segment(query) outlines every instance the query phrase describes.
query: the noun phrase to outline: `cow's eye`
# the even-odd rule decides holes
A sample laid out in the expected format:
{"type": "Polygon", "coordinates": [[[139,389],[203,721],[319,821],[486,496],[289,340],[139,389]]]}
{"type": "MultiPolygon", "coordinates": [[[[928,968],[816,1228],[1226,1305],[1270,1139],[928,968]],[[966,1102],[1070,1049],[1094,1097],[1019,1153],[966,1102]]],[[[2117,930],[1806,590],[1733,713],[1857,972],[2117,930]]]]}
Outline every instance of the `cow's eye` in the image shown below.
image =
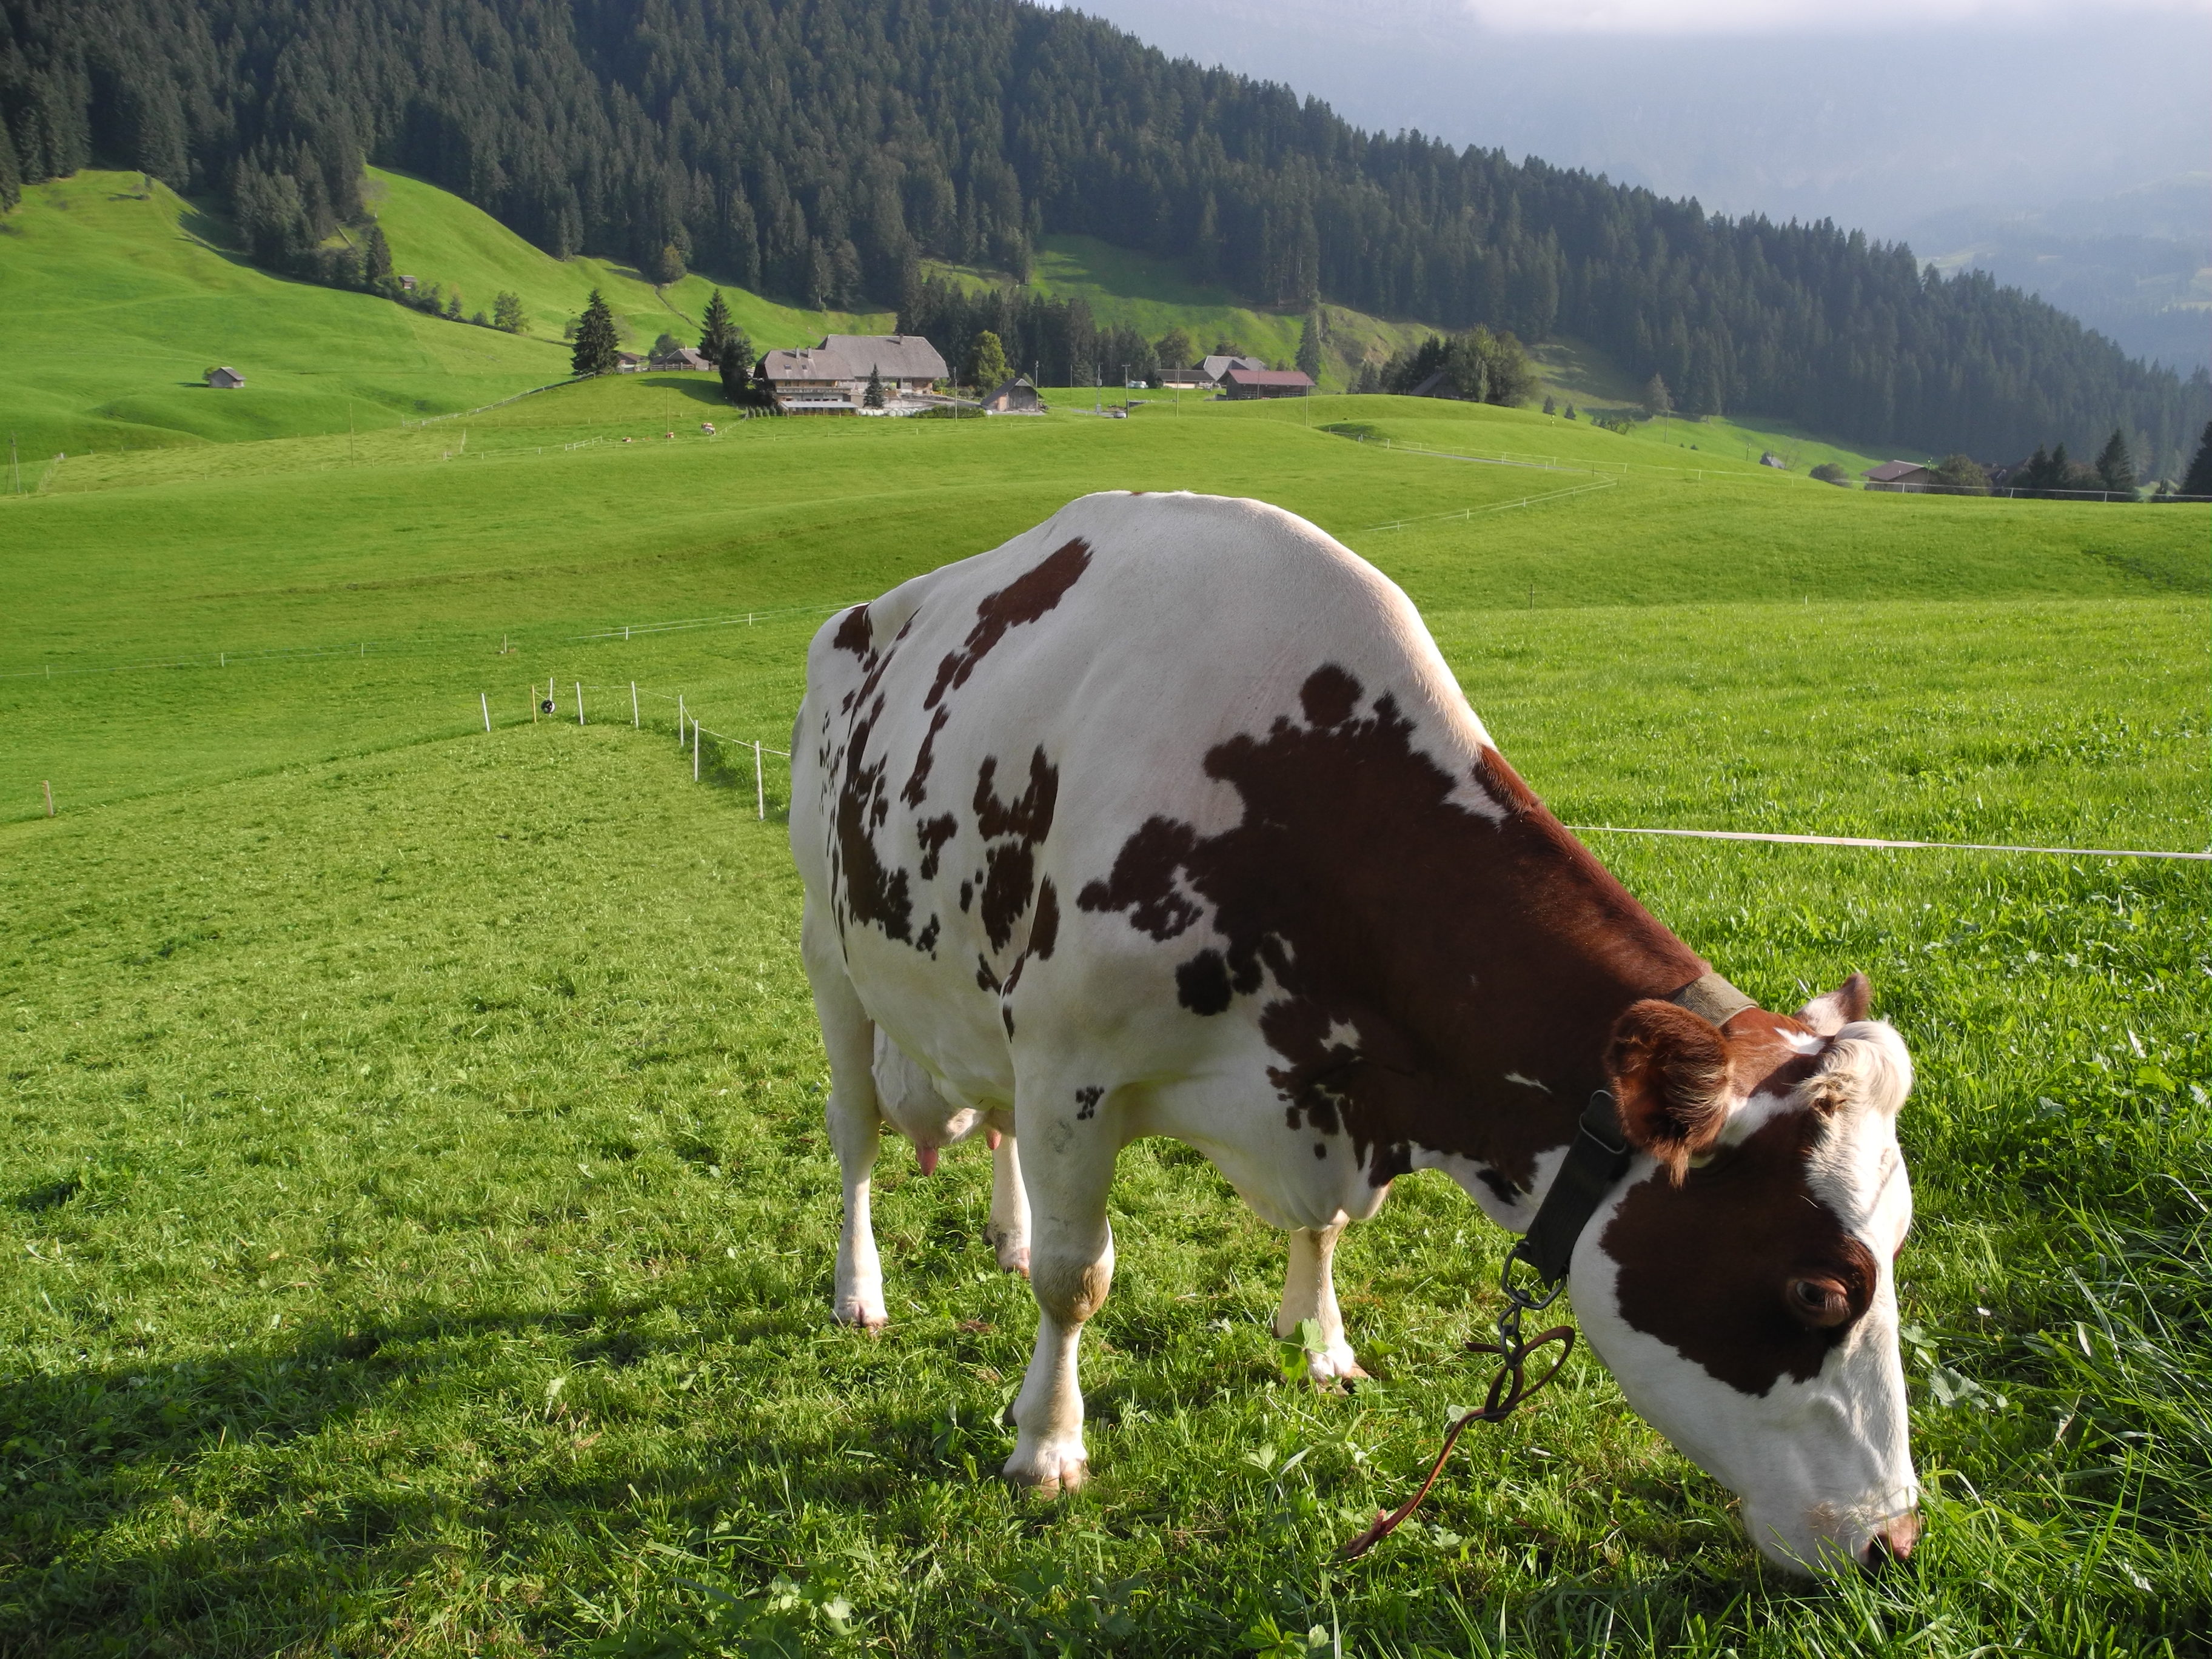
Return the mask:
{"type": "Polygon", "coordinates": [[[1789,1279],[1784,1294],[1793,1316],[1817,1328],[1832,1328],[1844,1323],[1850,1316],[1850,1300],[1844,1287],[1832,1279],[1816,1277],[1798,1277],[1789,1279]]]}

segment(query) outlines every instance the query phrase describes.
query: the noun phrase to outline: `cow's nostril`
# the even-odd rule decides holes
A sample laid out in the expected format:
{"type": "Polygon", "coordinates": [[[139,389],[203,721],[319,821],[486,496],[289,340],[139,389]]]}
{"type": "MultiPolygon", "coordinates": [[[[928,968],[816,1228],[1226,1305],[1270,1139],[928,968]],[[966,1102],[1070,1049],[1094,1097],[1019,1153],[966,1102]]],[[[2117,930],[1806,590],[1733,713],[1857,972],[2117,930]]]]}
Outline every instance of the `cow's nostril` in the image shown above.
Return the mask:
{"type": "Polygon", "coordinates": [[[1868,1571],[1875,1572],[1909,1558],[1916,1544],[1919,1528],[1918,1516],[1909,1514],[1883,1523],[1866,1547],[1862,1561],[1868,1571]]]}

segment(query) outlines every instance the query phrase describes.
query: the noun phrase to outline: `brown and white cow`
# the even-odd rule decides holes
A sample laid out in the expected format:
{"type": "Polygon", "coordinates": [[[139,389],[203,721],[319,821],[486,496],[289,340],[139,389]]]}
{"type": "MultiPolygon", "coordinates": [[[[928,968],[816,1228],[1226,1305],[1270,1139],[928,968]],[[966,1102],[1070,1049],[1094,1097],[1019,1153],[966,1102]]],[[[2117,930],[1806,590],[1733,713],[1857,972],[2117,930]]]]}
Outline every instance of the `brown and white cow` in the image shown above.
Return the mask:
{"type": "Polygon", "coordinates": [[[991,1231],[1002,1266],[1029,1270],[1041,1317],[1006,1476],[1054,1491],[1086,1475],[1076,1345],[1108,1293],[1115,1258],[1106,1200],[1120,1147],[1158,1134],[1202,1150],[1262,1217],[1291,1234],[1279,1330],[1319,1322],[1316,1375],[1359,1375],[1330,1285],[1330,1253],[1346,1220],[1371,1216],[1401,1173],[1443,1169],[1504,1228],[1528,1228],[1595,1091],[1611,1089],[1635,1161],[1601,1199],[1573,1249],[1570,1284],[1582,1328],[1638,1411],[1741,1497],[1753,1542],[1785,1565],[1905,1554],[1917,1529],[1892,1269],[1911,1208],[1893,1126],[1912,1073],[1896,1032],[1869,1019],[1862,977],[1789,1016],[1688,994],[1726,981],[1639,904],[1546,810],[1497,751],[1403,592],[1352,553],[1296,516],[1249,500],[1112,493],[1085,497],[997,550],[930,573],[833,619],[814,641],[795,738],[792,843],[806,888],[803,945],[832,1072],[828,1125],[843,1170],[846,1218],[834,1289],[836,1316],[872,1328],[885,1319],[868,1182],[884,1117],[922,1152],[988,1130],[1000,1163],[991,1231]]]}

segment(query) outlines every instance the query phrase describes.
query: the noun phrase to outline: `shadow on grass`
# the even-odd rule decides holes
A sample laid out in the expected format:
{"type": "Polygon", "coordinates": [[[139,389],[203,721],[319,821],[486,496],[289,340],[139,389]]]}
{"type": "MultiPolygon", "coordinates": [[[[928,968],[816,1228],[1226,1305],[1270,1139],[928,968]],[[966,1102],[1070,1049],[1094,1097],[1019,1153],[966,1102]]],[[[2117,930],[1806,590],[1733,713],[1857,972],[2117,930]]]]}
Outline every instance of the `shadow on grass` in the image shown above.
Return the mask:
{"type": "Polygon", "coordinates": [[[706,1525],[754,1470],[778,1465],[794,1503],[849,1506],[875,1497],[832,1452],[854,1429],[722,1443],[679,1461],[587,1457],[597,1413],[625,1417],[613,1401],[575,1404],[547,1389],[541,1375],[616,1379],[648,1361],[695,1350],[702,1336],[740,1345],[803,1340],[817,1322],[784,1308],[736,1306],[702,1322],[697,1279],[649,1297],[592,1299],[555,1310],[490,1310],[303,1328],[288,1345],[200,1353],[169,1363],[90,1366],[0,1382],[0,1652],[275,1652],[392,1603],[410,1577],[454,1554],[453,1533],[476,1531],[495,1556],[511,1531],[596,1533],[647,1490],[706,1525]],[[497,1383],[512,1364],[485,1345],[531,1341],[535,1390],[500,1409],[497,1383]],[[454,1440],[483,1446],[482,1471],[452,1478],[454,1440]],[[404,1433],[369,1431],[395,1409],[414,1419],[404,1433]],[[422,1471],[443,1459],[449,1479],[422,1471]],[[329,1435],[326,1452],[302,1447],[329,1435]]]}

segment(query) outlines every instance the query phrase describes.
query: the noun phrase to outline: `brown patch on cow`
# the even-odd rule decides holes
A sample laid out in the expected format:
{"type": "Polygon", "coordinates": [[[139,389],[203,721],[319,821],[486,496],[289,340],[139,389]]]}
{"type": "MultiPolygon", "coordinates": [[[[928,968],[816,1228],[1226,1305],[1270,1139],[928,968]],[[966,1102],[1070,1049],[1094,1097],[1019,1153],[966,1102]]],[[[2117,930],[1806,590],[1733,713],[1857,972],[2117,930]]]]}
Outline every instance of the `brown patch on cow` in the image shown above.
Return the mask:
{"type": "Polygon", "coordinates": [[[933,684],[924,699],[924,707],[935,709],[947,693],[965,684],[978,663],[1016,626],[1034,622],[1051,611],[1088,568],[1091,550],[1088,542],[1078,537],[1066,543],[1007,586],[986,596],[978,605],[975,622],[960,648],[947,653],[939,664],[933,684]]]}
{"type": "Polygon", "coordinates": [[[1074,1091],[1078,1104],[1077,1119],[1085,1121],[1093,1117],[1104,1091],[1103,1086],[1094,1085],[1083,1086],[1074,1091]]]}
{"type": "Polygon", "coordinates": [[[1037,890],[1035,916],[1031,926],[1029,952],[1040,958],[1049,958],[1056,947],[1060,911],[1056,889],[1049,877],[1041,880],[1037,890]]]}
{"type": "Polygon", "coordinates": [[[1413,744],[1414,726],[1388,690],[1372,699],[1346,669],[1326,663],[1308,676],[1298,691],[1304,721],[1279,716],[1264,733],[1233,736],[1208,751],[1203,769],[1242,797],[1242,821],[1213,836],[1162,817],[1139,826],[1117,852],[1110,872],[1079,890],[1079,908],[1125,914],[1133,928],[1164,942],[1209,920],[1211,937],[1176,967],[1177,997],[1194,1016],[1223,1013],[1240,995],[1265,995],[1261,1030],[1284,1063],[1270,1071],[1280,1096],[1319,1130],[1341,1124],[1377,1184],[1409,1168],[1413,1146],[1467,1157],[1524,1189],[1534,1182],[1537,1154],[1571,1140],[1582,1100],[1604,1080],[1601,1060],[1611,1023],[1627,1005],[1696,978],[1705,967],[1583,848],[1491,749],[1483,750],[1472,780],[1501,811],[1495,818],[1452,799],[1461,782],[1413,744]],[[1507,1072],[1547,1078],[1557,1092],[1540,1100],[1503,1081],[1507,1072]]]}
{"type": "Polygon", "coordinates": [[[917,842],[923,851],[918,874],[924,880],[932,879],[936,873],[942,849],[957,831],[957,821],[950,813],[916,823],[917,842]]]}
{"type": "Polygon", "coordinates": [[[958,905],[963,915],[970,910],[974,896],[974,887],[972,882],[963,880],[958,893],[958,905]]]}
{"type": "Polygon", "coordinates": [[[1784,1375],[1802,1382],[1817,1376],[1828,1353],[1863,1316],[1875,1293],[1879,1271],[1872,1253],[1813,1192],[1807,1162],[1828,1126],[1821,1114],[1796,1109],[1778,1116],[1688,1176],[1681,1186],[1649,1179],[1631,1189],[1601,1237],[1601,1248],[1620,1265],[1616,1293],[1622,1318],[1746,1395],[1764,1396],[1784,1375]],[[1844,1297],[1845,1316],[1817,1325],[1792,1310],[1791,1282],[1803,1278],[1830,1282],[1844,1297]]]}
{"type": "Polygon", "coordinates": [[[933,957],[936,944],[940,934],[940,922],[939,917],[933,915],[915,941],[917,949],[933,957]]]}
{"type": "Polygon", "coordinates": [[[949,720],[950,709],[940,708],[935,713],[919,747],[908,779],[901,791],[901,799],[911,806],[920,806],[926,798],[927,781],[934,764],[933,740],[949,720]]]}
{"type": "Polygon", "coordinates": [[[843,896],[846,912],[850,921],[880,927],[890,939],[906,941],[910,936],[911,902],[907,872],[886,866],[878,855],[871,833],[887,816],[884,760],[867,761],[867,745],[873,723],[865,719],[856,722],[846,747],[842,780],[834,810],[835,858],[833,877],[843,896]]]}
{"type": "Polygon", "coordinates": [[[978,954],[975,980],[979,988],[997,994],[1001,989],[1001,983],[987,958],[978,954]]]}
{"type": "Polygon", "coordinates": [[[1202,918],[1200,908],[1176,889],[1176,873],[1193,856],[1197,848],[1197,832],[1189,825],[1157,816],[1147,819],[1123,844],[1107,878],[1087,884],[1078,894],[1078,908],[1091,912],[1127,911],[1131,925],[1162,942],[1179,936],[1202,918]]]}
{"type": "Polygon", "coordinates": [[[834,648],[848,651],[858,656],[866,657],[873,648],[868,605],[864,604],[854,607],[846,613],[831,641],[834,648]]]}
{"type": "Polygon", "coordinates": [[[1011,803],[1000,802],[995,793],[996,759],[987,757],[981,764],[973,803],[979,833],[988,842],[979,913],[994,950],[1004,950],[1012,939],[1016,924],[1029,909],[1034,896],[1036,850],[1050,831],[1057,799],[1058,773],[1039,745],[1032,753],[1026,789],[1011,803]]]}

